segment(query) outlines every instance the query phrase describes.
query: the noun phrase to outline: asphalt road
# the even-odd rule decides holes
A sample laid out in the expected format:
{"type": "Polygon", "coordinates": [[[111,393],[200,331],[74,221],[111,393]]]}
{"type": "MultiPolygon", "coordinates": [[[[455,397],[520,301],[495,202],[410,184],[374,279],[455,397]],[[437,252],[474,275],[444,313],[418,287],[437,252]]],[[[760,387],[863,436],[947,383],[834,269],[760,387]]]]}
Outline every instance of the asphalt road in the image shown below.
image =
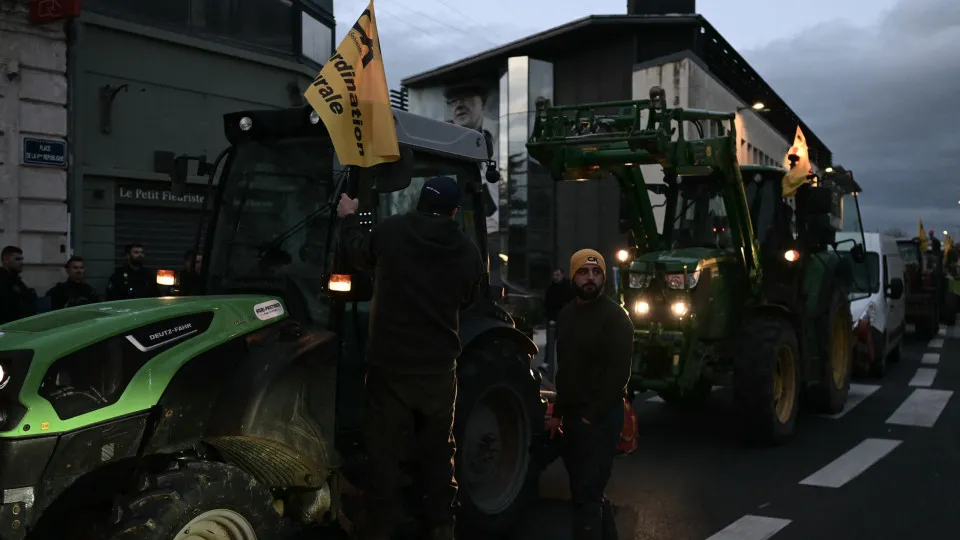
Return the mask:
{"type": "MultiPolygon", "coordinates": [[[[753,448],[742,445],[736,436],[729,392],[717,390],[704,410],[675,413],[648,395],[637,398],[641,445],[635,454],[618,457],[607,494],[616,506],[621,540],[756,540],[940,539],[955,538],[960,534],[960,400],[952,398],[954,390],[960,387],[960,327],[941,328],[939,337],[928,343],[907,340],[902,362],[890,366],[883,380],[855,379],[845,411],[835,417],[801,415],[794,440],[779,448],[753,448]]],[[[559,460],[546,470],[541,481],[541,499],[510,540],[564,540],[570,538],[567,476],[559,460]]]]}

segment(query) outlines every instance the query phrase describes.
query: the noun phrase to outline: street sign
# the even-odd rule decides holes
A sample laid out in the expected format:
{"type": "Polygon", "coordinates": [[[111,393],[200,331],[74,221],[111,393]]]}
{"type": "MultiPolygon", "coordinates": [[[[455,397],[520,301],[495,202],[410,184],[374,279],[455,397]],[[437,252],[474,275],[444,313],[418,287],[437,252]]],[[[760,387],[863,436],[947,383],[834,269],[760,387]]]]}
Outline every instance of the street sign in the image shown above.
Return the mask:
{"type": "Polygon", "coordinates": [[[67,163],[67,145],[65,141],[30,138],[24,138],[22,148],[23,153],[22,158],[23,165],[34,165],[58,167],[66,167],[67,163]]]}

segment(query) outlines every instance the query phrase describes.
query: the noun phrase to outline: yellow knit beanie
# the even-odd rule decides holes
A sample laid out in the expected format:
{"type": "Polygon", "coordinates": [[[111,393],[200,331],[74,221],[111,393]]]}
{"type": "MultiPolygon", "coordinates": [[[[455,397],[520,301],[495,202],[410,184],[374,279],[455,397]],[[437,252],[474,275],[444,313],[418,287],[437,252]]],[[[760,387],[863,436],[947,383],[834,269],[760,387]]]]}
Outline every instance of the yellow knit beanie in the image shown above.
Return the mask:
{"type": "Polygon", "coordinates": [[[606,278],[606,267],[604,257],[598,252],[591,249],[582,249],[573,254],[570,260],[570,276],[571,280],[573,277],[580,268],[588,264],[594,264],[599,266],[606,278]]]}

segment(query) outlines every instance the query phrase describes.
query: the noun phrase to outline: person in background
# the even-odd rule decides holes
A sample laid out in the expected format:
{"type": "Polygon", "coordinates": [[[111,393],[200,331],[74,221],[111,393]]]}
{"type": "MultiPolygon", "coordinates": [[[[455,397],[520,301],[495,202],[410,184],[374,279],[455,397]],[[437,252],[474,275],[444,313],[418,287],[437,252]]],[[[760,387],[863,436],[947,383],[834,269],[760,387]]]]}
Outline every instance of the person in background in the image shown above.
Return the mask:
{"type": "Polygon", "coordinates": [[[574,540],[616,540],[617,534],[612,509],[604,494],[611,472],[624,422],[624,402],[631,371],[634,331],[631,319],[622,307],[603,293],[606,276],[606,266],[603,257],[597,251],[586,249],[576,252],[571,258],[570,267],[576,299],[562,308],[558,316],[556,399],[552,416],[545,425],[552,439],[559,431],[563,433],[562,457],[569,476],[573,512],[572,523],[574,540]]]}
{"type": "Polygon", "coordinates": [[[78,256],[71,256],[64,265],[67,275],[67,279],[54,285],[46,294],[50,301],[50,309],[53,310],[99,302],[99,297],[92,286],[83,281],[85,270],[84,260],[78,256]]]}
{"type": "Polygon", "coordinates": [[[143,246],[139,244],[127,244],[124,250],[126,259],[124,265],[117,268],[109,278],[106,291],[106,297],[107,301],[140,298],[155,297],[159,296],[159,290],[156,281],[156,272],[144,267],[145,253],[143,246]]]}
{"type": "Polygon", "coordinates": [[[0,253],[0,305],[0,324],[10,322],[37,314],[37,296],[34,289],[27,287],[21,277],[24,259],[22,250],[15,246],[5,246],[0,253]]]}
{"type": "Polygon", "coordinates": [[[930,229],[928,234],[928,238],[929,248],[932,252],[937,253],[941,252],[941,245],[940,240],[936,238],[934,230],[930,229]]]}
{"type": "Polygon", "coordinates": [[[570,281],[565,277],[562,269],[558,268],[553,271],[551,284],[546,289],[544,299],[544,310],[547,327],[547,336],[545,356],[545,360],[540,369],[548,374],[548,377],[552,380],[556,371],[555,353],[556,335],[556,320],[561,309],[575,297],[570,281]]]}
{"type": "Polygon", "coordinates": [[[201,281],[202,255],[198,254],[195,250],[191,249],[184,254],[183,261],[183,267],[178,273],[178,295],[183,296],[202,295],[201,281]]]}
{"type": "Polygon", "coordinates": [[[338,214],[342,219],[342,240],[352,266],[362,270],[373,270],[375,275],[368,343],[364,437],[370,465],[367,490],[368,522],[359,524],[363,540],[386,540],[392,537],[404,515],[399,448],[405,448],[413,435],[417,438],[425,514],[431,540],[454,540],[454,505],[458,488],[454,475],[455,440],[452,433],[457,392],[456,360],[460,356],[459,311],[473,302],[485,271],[477,245],[461,231],[454,218],[461,205],[462,193],[457,181],[449,177],[435,177],[424,182],[415,211],[386,218],[371,231],[364,231],[357,213],[360,202],[343,195],[338,205],[338,214]]]}

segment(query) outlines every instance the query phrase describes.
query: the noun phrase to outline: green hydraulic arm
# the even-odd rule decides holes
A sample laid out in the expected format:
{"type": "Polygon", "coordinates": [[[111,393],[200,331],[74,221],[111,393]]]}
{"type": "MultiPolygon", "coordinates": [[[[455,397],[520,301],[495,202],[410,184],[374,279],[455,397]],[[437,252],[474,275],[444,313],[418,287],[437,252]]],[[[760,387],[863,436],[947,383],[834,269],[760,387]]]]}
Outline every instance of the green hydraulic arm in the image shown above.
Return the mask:
{"type": "Polygon", "coordinates": [[[737,158],[737,138],[734,124],[735,114],[692,109],[666,108],[665,92],[661,88],[652,87],[649,100],[605,102],[565,106],[552,106],[547,99],[538,99],[533,131],[527,145],[529,155],[549,170],[555,180],[578,180],[596,178],[607,172],[616,176],[631,213],[630,224],[640,253],[662,249],[650,200],[639,165],[660,165],[666,177],[716,175],[728,184],[723,191],[725,204],[734,218],[731,231],[735,245],[743,246],[742,257],[752,281],[758,287],[760,280],[759,249],[753,229],[737,158]],[[702,135],[704,123],[713,123],[717,137],[685,140],[683,126],[690,121],[702,135]],[[617,114],[598,114],[597,110],[617,110],[617,114]]]}

